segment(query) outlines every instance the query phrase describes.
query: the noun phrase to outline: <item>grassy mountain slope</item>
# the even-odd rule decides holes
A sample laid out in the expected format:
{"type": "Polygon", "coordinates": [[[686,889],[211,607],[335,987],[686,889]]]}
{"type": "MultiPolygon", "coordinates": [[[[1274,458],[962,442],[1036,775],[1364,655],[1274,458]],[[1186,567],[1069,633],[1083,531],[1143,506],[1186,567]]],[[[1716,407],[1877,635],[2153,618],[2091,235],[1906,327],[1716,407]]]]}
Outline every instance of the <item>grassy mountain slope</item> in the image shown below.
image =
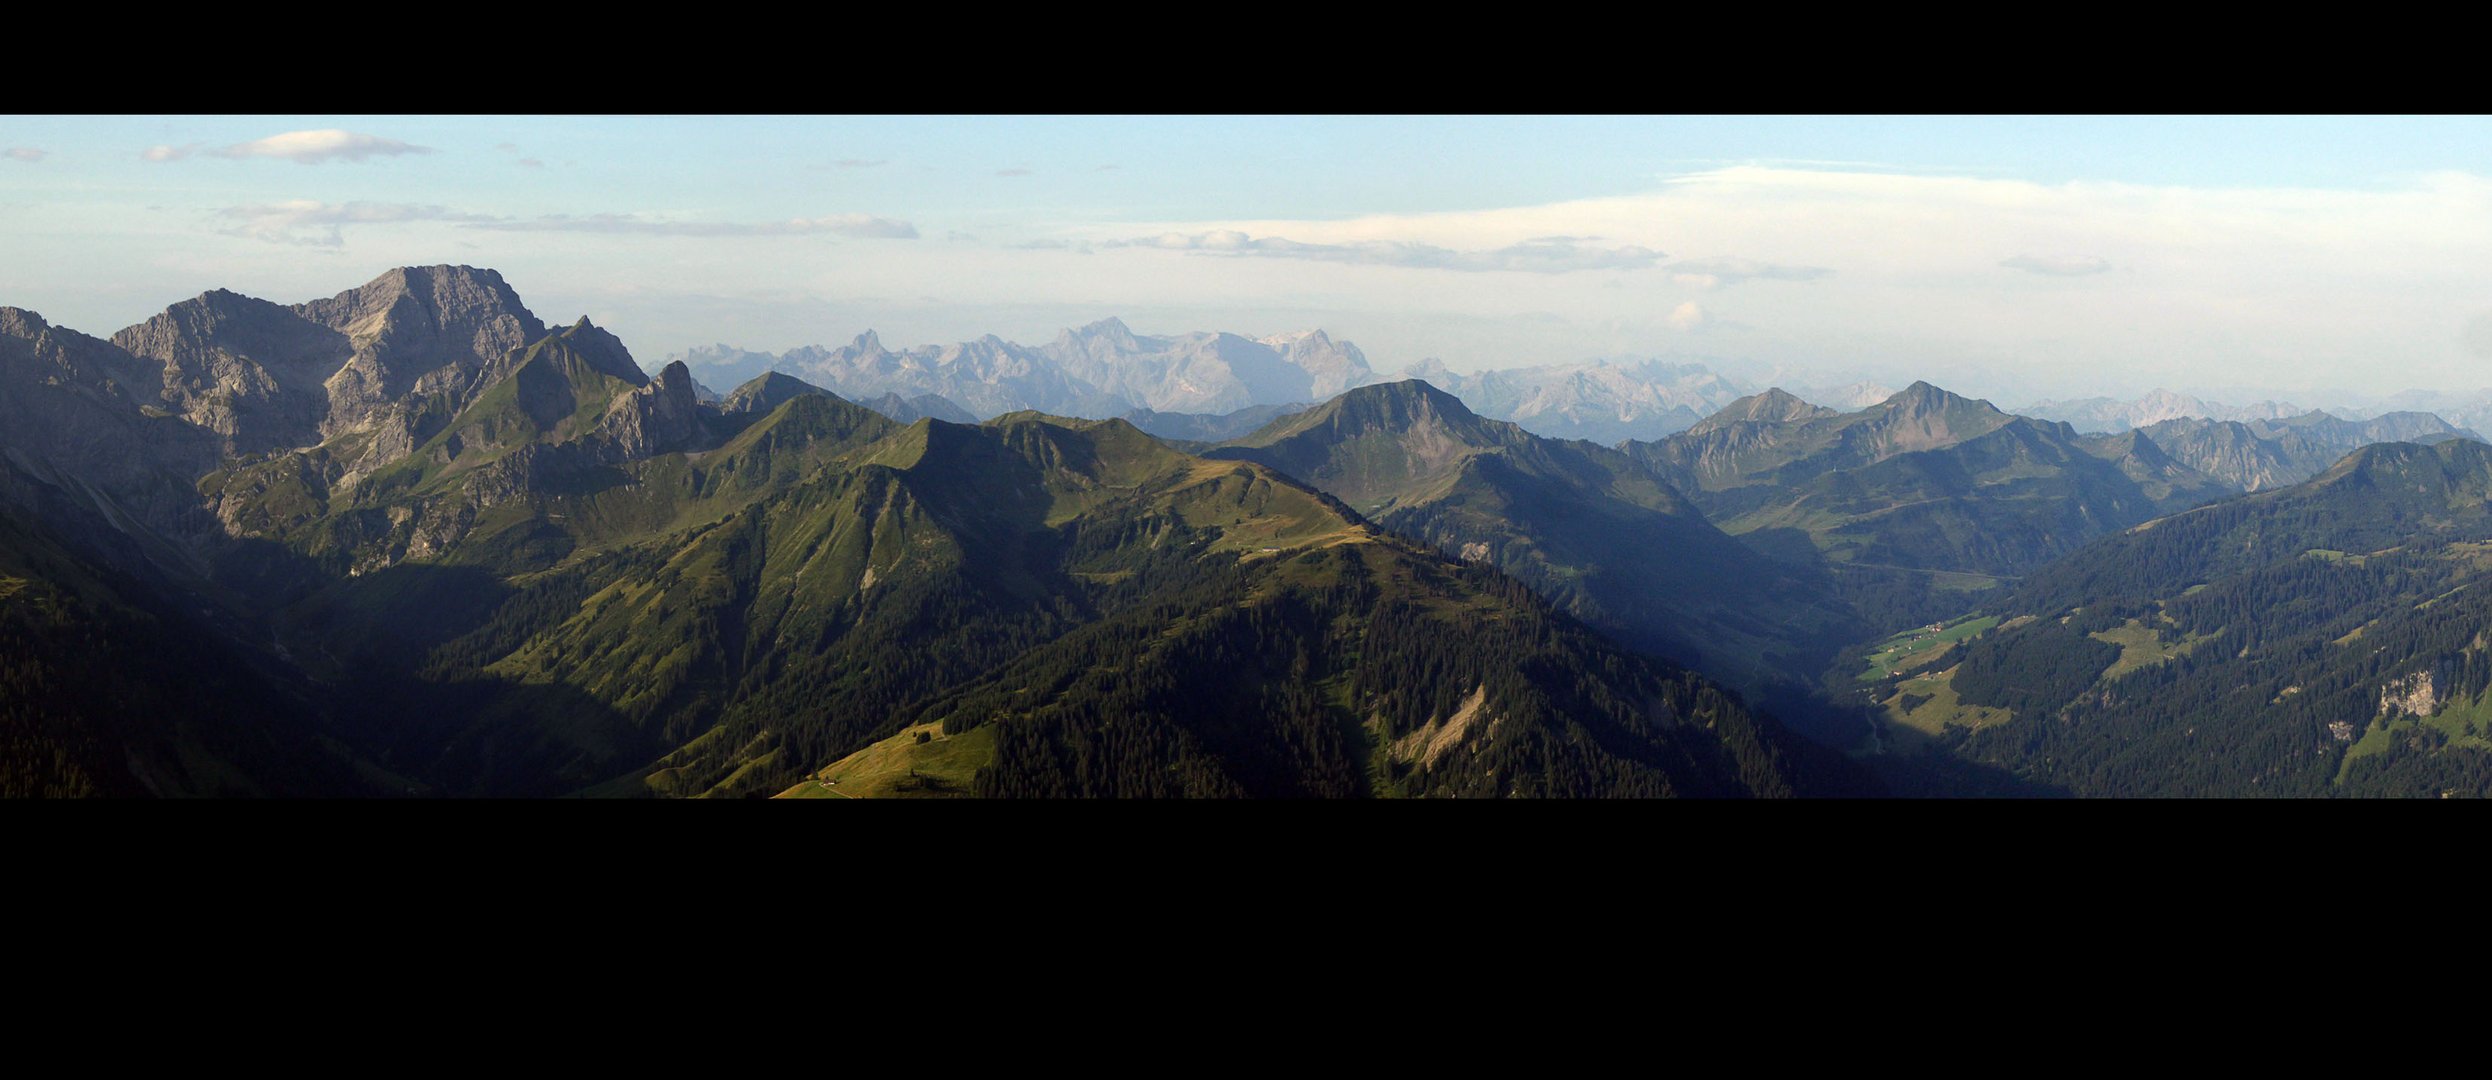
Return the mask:
{"type": "MultiPolygon", "coordinates": [[[[927,420],[901,428],[834,397],[801,393],[713,449],[606,467],[624,478],[579,489],[530,490],[506,524],[490,506],[454,544],[318,590],[289,610],[294,635],[335,644],[331,672],[385,707],[361,729],[358,746],[377,761],[458,794],[769,795],[915,724],[943,723],[942,749],[992,720],[979,768],[917,791],[1000,795],[1789,794],[1793,773],[1773,727],[1695,677],[1621,654],[1486,571],[1464,571],[1384,537],[1332,500],[1250,463],[1189,458],[1125,423],[1011,414],[974,427],[927,420]],[[1386,668],[1383,657],[1462,635],[1425,634],[1392,649],[1376,643],[1475,608],[1533,629],[1533,644],[1482,637],[1455,655],[1494,714],[1468,737],[1436,710],[1435,754],[1404,760],[1376,749],[1432,722],[1385,693],[1440,673],[1433,665],[1386,668]],[[1394,589],[1317,587],[1292,568],[1311,554],[1354,561],[1356,575],[1404,584],[1394,589]],[[1067,788],[1040,781],[1034,763],[1116,746],[1118,756],[1067,788]],[[1322,697],[1315,683],[1364,677],[1372,720],[1322,697]],[[1145,717],[1114,703],[1143,685],[1188,688],[1145,717]],[[1533,697],[1589,680],[1606,688],[1592,712],[1533,697]],[[1119,732],[1147,720],[1172,741],[1134,757],[1119,732]],[[1299,637],[1265,635],[1265,606],[1295,614],[1299,637]],[[1020,709],[965,714],[958,702],[1013,696],[1020,709]],[[427,620],[402,617],[416,593],[432,598],[427,620]],[[1301,681],[1292,665],[1321,656],[1322,675],[1301,681]],[[1312,739],[1330,749],[1294,755],[1273,748],[1312,739]]],[[[481,482],[444,475],[433,484],[383,489],[386,498],[450,498],[481,482]]]]}
{"type": "Polygon", "coordinates": [[[2492,448],[2462,439],[2432,445],[2378,444],[2359,450],[2309,482],[2175,515],[2104,538],[2026,580],[1997,607],[2007,619],[1951,656],[1946,682],[1964,705],[2008,711],[2012,720],[1943,731],[1937,745],[1957,758],[2080,795],[2179,795],[2492,794],[2492,716],[2484,712],[2492,670],[2484,630],[2492,615],[2492,448]]]}
{"type": "MultiPolygon", "coordinates": [[[[161,587],[101,563],[50,527],[13,509],[0,509],[0,798],[261,795],[362,795],[398,790],[388,776],[355,766],[309,699],[161,587]]],[[[77,512],[65,503],[49,508],[55,516],[77,512]]]]}
{"type": "Polygon", "coordinates": [[[1918,382],[1877,405],[1851,414],[1819,409],[1771,392],[1742,400],[1689,431],[1660,442],[1627,444],[1626,451],[1683,488],[1715,524],[1763,552],[1806,568],[1883,633],[1952,614],[2097,535],[2230,494],[2233,488],[2173,460],[2151,441],[2135,434],[2083,439],[2066,425],[2018,417],[1918,382]]]}
{"type": "Polygon", "coordinates": [[[1334,494],[1386,528],[1461,559],[1492,565],[1523,580],[1562,607],[1621,636],[1622,640],[1753,686],[1809,663],[1802,658],[1852,630],[1844,614],[1825,603],[1800,577],[1724,535],[1673,489],[1624,454],[1591,444],[1541,438],[1507,422],[1481,419],[1453,397],[1416,380],[1362,387],[1208,453],[1213,457],[1257,461],[1334,494]]]}

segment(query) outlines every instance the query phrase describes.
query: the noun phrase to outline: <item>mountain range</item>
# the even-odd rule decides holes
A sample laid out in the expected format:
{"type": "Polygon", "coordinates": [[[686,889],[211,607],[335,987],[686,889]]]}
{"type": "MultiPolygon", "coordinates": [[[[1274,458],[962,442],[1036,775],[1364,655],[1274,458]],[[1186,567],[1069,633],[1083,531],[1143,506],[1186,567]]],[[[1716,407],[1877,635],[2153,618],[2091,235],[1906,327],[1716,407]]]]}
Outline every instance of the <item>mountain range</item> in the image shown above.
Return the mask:
{"type": "Polygon", "coordinates": [[[1438,376],[1543,427],[1582,431],[1674,409],[1671,432],[1602,441],[1550,435],[1421,378],[1378,378],[1355,348],[1321,334],[1140,336],[1109,319],[1032,349],[995,339],[894,353],[874,341],[779,355],[719,395],[681,358],[650,371],[605,327],[542,322],[492,270],[404,267],[332,297],[282,305],[215,290],[103,339],[0,307],[0,793],[23,795],[1190,797],[2397,794],[2492,793],[2492,682],[2476,588],[2492,547],[2492,446],[2434,414],[2168,417],[2106,433],[2014,412],[1922,382],[1846,408],[1660,361],[1438,376]]]}
{"type": "Polygon", "coordinates": [[[773,356],[722,345],[692,350],[673,359],[705,371],[758,374],[767,369],[793,375],[856,401],[894,395],[907,399],[938,395],[979,418],[1031,410],[1071,416],[1114,416],[1140,409],[1166,413],[1227,413],[1255,406],[1314,402],[1377,379],[1356,345],[1335,341],[1320,330],[1250,339],[1226,332],[1163,336],[1135,335],[1121,320],[1110,318],[1064,332],[1042,347],[1016,344],[991,335],[969,342],[892,351],[870,330],[838,349],[811,345],[773,356]]]}
{"type": "Polygon", "coordinates": [[[2081,433],[2114,433],[2176,419],[2235,421],[2276,420],[2300,414],[2304,411],[2288,403],[2264,401],[2244,406],[2230,405],[2158,388],[2136,399],[2124,400],[2107,397],[2039,401],[2016,410],[2020,414],[2038,419],[2064,421],[2081,433]]]}
{"type": "Polygon", "coordinates": [[[1479,415],[1513,421],[1538,435],[1613,443],[1632,438],[1657,438],[1685,428],[1755,388],[1712,372],[1701,364],[1651,360],[1618,364],[1600,362],[1491,370],[1470,374],[1453,373],[1437,360],[1424,360],[1403,373],[1457,396],[1479,415]]]}
{"type": "MultiPolygon", "coordinates": [[[[548,329],[489,271],[447,266],[399,270],[335,298],[282,306],[214,292],[103,342],[11,310],[0,325],[9,426],[0,430],[0,628],[23,645],[0,683],[0,776],[16,794],[175,794],[1260,796],[1785,794],[1846,789],[1850,772],[1703,676],[1610,642],[1504,574],[1405,542],[1324,493],[1258,463],[1185,455],[1125,422],[1010,413],[973,426],[925,416],[907,424],[785,375],[765,374],[708,403],[680,361],[649,377],[618,338],[586,320],[548,329]],[[152,673],[131,649],[196,657],[109,694],[98,664],[152,673]],[[113,462],[104,434],[144,451],[113,462]]],[[[1328,346],[1295,338],[1259,349],[1312,363],[1328,346]]],[[[1257,356],[1233,341],[1196,340],[1188,356],[1257,356]]]]}
{"type": "MultiPolygon", "coordinates": [[[[1026,409],[1082,417],[1122,416],[1167,437],[1215,442],[1252,429],[1233,419],[1260,410],[1299,410],[1351,388],[1392,379],[1418,378],[1460,398],[1478,415],[1515,422],[1536,435],[1614,443],[1633,438],[1659,438],[1685,428],[1760,387],[1697,363],[1648,359],[1536,365],[1460,374],[1429,358],[1392,377],[1376,374],[1356,346],[1318,331],[1255,338],[1211,331],[1168,337],[1138,336],[1114,318],[1063,332],[1046,346],[1018,345],[991,336],[971,342],[890,351],[871,330],[838,350],[813,345],[774,355],[716,344],[672,356],[709,377],[743,379],[771,370],[800,377],[854,400],[945,398],[977,418],[1026,409]]],[[[1848,410],[1890,397],[1892,389],[1863,382],[1820,389],[1800,388],[1799,395],[1848,410]]]]}

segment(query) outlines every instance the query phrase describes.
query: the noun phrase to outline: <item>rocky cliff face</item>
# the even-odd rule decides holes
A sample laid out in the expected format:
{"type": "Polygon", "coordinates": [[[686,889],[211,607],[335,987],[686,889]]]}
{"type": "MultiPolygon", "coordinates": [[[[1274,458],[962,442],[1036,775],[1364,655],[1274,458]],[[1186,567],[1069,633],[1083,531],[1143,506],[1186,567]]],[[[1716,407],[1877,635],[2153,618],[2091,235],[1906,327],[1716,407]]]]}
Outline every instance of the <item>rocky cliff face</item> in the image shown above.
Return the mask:
{"type": "Polygon", "coordinates": [[[317,443],[329,403],[325,382],[350,357],[354,346],[345,334],[306,320],[289,308],[219,289],[176,305],[146,322],[115,333],[113,343],[128,352],[161,364],[163,405],[222,437],[226,455],[244,455],[317,443]]]}
{"type": "Polygon", "coordinates": [[[608,455],[615,461],[640,460],[657,454],[701,448],[709,436],[704,409],[697,399],[687,366],[680,361],[667,364],[658,378],[636,391],[614,399],[599,425],[598,434],[609,447],[608,455]]]}
{"type": "Polygon", "coordinates": [[[2169,451],[2177,460],[2246,492],[2268,490],[2298,483],[2324,472],[2350,452],[2369,445],[2391,442],[2432,442],[2456,439],[2480,441],[2474,433],[2426,413],[2393,413],[2363,421],[2350,421],[2315,412],[2281,420],[2232,421],[2197,419],[2171,419],[2136,429],[2169,451]]]}
{"type": "Polygon", "coordinates": [[[2262,438],[2249,426],[2239,422],[2173,418],[2134,431],[2166,449],[2175,459],[2246,492],[2268,490],[2296,483],[2320,472],[2342,456],[2342,450],[2321,445],[2297,432],[2278,431],[2273,438],[2262,438]]]}
{"type": "Polygon", "coordinates": [[[367,437],[345,464],[349,476],[371,471],[410,452],[487,384],[496,363],[548,332],[496,272],[459,266],[397,268],[334,297],[284,307],[219,289],[174,306],[162,314],[114,335],[115,345],[160,367],[163,406],[221,437],[227,457],[306,447],[350,433],[367,437]]]}
{"type": "Polygon", "coordinates": [[[455,266],[395,269],[354,290],[295,306],[295,312],[307,320],[347,336],[353,351],[327,382],[332,408],[323,433],[352,430],[406,396],[467,390],[479,373],[496,359],[545,335],[547,330],[495,271],[455,266]]]}
{"type": "Polygon", "coordinates": [[[197,509],[188,482],[220,459],[219,435],[163,408],[155,367],[106,341],[48,324],[38,313],[0,307],[0,452],[36,482],[52,484],[111,520],[177,532],[188,529],[197,509]]]}

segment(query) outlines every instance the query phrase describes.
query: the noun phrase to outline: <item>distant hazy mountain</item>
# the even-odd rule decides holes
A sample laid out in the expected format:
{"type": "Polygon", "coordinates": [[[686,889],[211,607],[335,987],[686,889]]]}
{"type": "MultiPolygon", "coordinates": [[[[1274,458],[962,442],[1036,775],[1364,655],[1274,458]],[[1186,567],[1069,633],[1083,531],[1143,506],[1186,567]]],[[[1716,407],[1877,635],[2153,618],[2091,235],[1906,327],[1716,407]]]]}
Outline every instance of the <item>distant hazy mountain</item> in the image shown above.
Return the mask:
{"type": "Polygon", "coordinates": [[[2182,418],[2239,421],[2282,419],[2304,412],[2292,404],[2267,401],[2241,406],[2210,402],[2193,396],[2158,389],[2139,398],[2125,401],[2107,397],[2038,402],[2018,410],[2019,414],[2041,419],[2065,421],[2082,433],[2116,432],[2182,418]]]}
{"type": "Polygon", "coordinates": [[[807,346],[774,357],[723,346],[705,347],[677,357],[702,369],[759,370],[755,365],[792,374],[852,400],[873,401],[892,394],[906,400],[937,394],[980,418],[1027,410],[1082,417],[1118,416],[1139,408],[1168,413],[1221,414],[1257,406],[1316,401],[1377,379],[1359,350],[1318,330],[1252,339],[1222,332],[1170,336],[1136,335],[1117,318],[1064,331],[1043,347],[1015,344],[991,335],[971,342],[892,351],[870,330],[842,348],[807,346]]]}
{"type": "Polygon", "coordinates": [[[1467,374],[1450,371],[1440,360],[1426,359],[1403,372],[1402,377],[1420,379],[1459,398],[1478,415],[1515,422],[1537,435],[1612,443],[1631,438],[1655,439],[1682,429],[1753,389],[1746,383],[1713,372],[1701,364],[1651,360],[1623,363],[1600,361],[1493,370],[1467,374]]]}
{"type": "Polygon", "coordinates": [[[1925,383],[1916,383],[1875,406],[1848,413],[1817,407],[1776,389],[1742,400],[1689,430],[1656,443],[1636,442],[1623,447],[1701,506],[1714,523],[1765,552],[1833,574],[1832,584],[1870,623],[1895,628],[1964,609],[1967,598],[2022,574],[2098,535],[2237,490],[2173,460],[2151,441],[2133,436],[2081,438],[2067,425],[2011,415],[1986,402],[1961,397],[1925,383]]]}
{"type": "Polygon", "coordinates": [[[2390,413],[2364,421],[2346,420],[2316,411],[2294,417],[2246,422],[2199,419],[2173,419],[2138,428],[2176,459],[2247,492],[2290,486],[2316,475],[2356,448],[2383,442],[2431,443],[2455,438],[2482,441],[2482,436],[2426,413],[2390,413]]]}
{"type": "Polygon", "coordinates": [[[1629,447],[1630,451],[1661,468],[1693,498],[1702,493],[1764,487],[1787,487],[1796,481],[1827,472],[1871,465],[1902,453],[1951,446],[2002,427],[2015,419],[1987,402],[1963,398],[1921,381],[1881,402],[1859,412],[1843,412],[1810,405],[1793,395],[1773,390],[1731,403],[1703,424],[1664,442],[1629,447]]]}
{"type": "Polygon", "coordinates": [[[1305,403],[1258,405],[1224,414],[1167,413],[1140,408],[1121,417],[1154,437],[1185,442],[1216,443],[1245,436],[1284,416],[1296,414],[1313,406],[1305,403]]]}
{"type": "Polygon", "coordinates": [[[978,420],[966,410],[939,395],[927,394],[905,399],[895,393],[858,403],[899,422],[906,423],[925,418],[932,418],[955,423],[974,423],[978,420]]]}
{"type": "Polygon", "coordinates": [[[2392,412],[2428,412],[2454,424],[2479,431],[2492,430],[2492,387],[2453,391],[2409,389],[2379,398],[2352,397],[2349,404],[2332,404],[2326,409],[2330,414],[2349,419],[2368,419],[2392,412]]]}
{"type": "Polygon", "coordinates": [[[1855,411],[1875,405],[1890,398],[1898,392],[1895,388],[1880,383],[1862,381],[1834,386],[1795,386],[1790,389],[1791,394],[1808,402],[1840,411],[1855,411]]]}
{"type": "Polygon", "coordinates": [[[726,387],[739,386],[773,369],[780,359],[776,354],[747,350],[723,344],[695,347],[667,358],[684,362],[700,381],[726,387]]]}

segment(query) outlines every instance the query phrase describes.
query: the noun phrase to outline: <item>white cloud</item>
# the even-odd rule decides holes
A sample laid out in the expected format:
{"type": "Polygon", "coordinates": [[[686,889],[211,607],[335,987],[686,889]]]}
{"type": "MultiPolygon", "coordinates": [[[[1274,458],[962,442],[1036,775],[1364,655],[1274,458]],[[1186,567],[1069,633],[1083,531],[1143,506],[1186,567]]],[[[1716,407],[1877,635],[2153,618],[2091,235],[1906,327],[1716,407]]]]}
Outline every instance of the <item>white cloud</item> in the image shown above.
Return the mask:
{"type": "Polygon", "coordinates": [[[27,162],[38,162],[48,155],[48,151],[34,148],[18,147],[9,147],[3,153],[10,159],[27,162]]]}
{"type": "Polygon", "coordinates": [[[694,222],[653,219],[642,215],[609,213],[588,215],[548,215],[532,219],[497,219],[478,222],[471,227],[510,232],[571,232],[678,237],[718,237],[771,236],[827,233],[855,238],[918,239],[918,230],[909,222],[861,214],[847,214],[773,222],[694,222]]]}
{"type": "Polygon", "coordinates": [[[1683,285],[1710,290],[1752,280],[1812,281],[1832,276],[1834,271],[1826,267],[1785,265],[1740,258],[1716,257],[1671,263],[1665,268],[1673,272],[1673,280],[1683,285]]]}
{"type": "Polygon", "coordinates": [[[1234,229],[1189,234],[1171,233],[1102,244],[1107,247],[1142,247],[1220,255],[1291,258],[1351,264],[1474,272],[1517,271],[1553,274],[1596,269],[1638,269],[1653,266],[1664,253],[1637,246],[1599,247],[1586,242],[1598,237],[1544,236],[1486,251],[1461,251],[1413,241],[1364,241],[1342,244],[1306,243],[1280,237],[1256,237],[1234,229]]]}
{"type": "Polygon", "coordinates": [[[323,129],[283,133],[214,150],[216,156],[231,158],[267,157],[290,160],[303,164],[318,164],[333,160],[359,162],[369,158],[433,152],[431,148],[413,145],[397,140],[336,129],[323,129]]]}
{"type": "MultiPolygon", "coordinates": [[[[200,154],[235,159],[258,157],[279,158],[305,164],[318,164],[333,160],[359,162],[371,157],[431,153],[432,149],[382,137],[333,129],[325,129],[284,133],[215,149],[196,142],[180,145],[155,145],[140,153],[143,160],[162,163],[182,160],[200,154]]],[[[516,152],[514,144],[504,143],[495,148],[504,152],[516,152]]]]}
{"type": "Polygon", "coordinates": [[[545,167],[545,163],[541,159],[533,158],[521,158],[516,161],[516,164],[523,167],[541,169],[545,167]]]}
{"type": "Polygon", "coordinates": [[[353,225],[437,221],[460,223],[490,222],[491,216],[455,211],[436,205],[361,202],[327,203],[315,200],[293,200],[281,203],[227,207],[217,212],[219,217],[236,222],[223,233],[276,243],[331,248],[343,246],[343,227],[353,225]]]}
{"type": "MultiPolygon", "coordinates": [[[[1682,345],[1645,288],[1581,288],[1575,275],[1488,274],[1405,284],[1390,276],[1251,274],[1275,252],[1217,251],[1219,233],[1309,246],[1298,257],[1387,262],[1399,251],[1490,252],[1540,236],[1604,237],[1600,245],[1730,255],[1654,266],[1676,289],[1750,289],[1763,279],[1798,284],[1743,297],[1737,314],[1757,328],[1717,347],[1763,364],[1840,365],[1897,385],[1921,377],[1985,397],[2066,396],[2167,384],[2181,372],[2209,383],[2261,381],[2283,395],[2395,357],[2401,378],[2424,386],[2488,381],[2452,330],[2485,308],[2481,283],[2492,278],[2492,178],[2442,171],[2351,190],[2031,181],[1969,176],[1745,166],[1678,176],[1640,194],[1468,211],[1317,219],[1229,219],[1098,224],[1084,232],[1095,243],[1153,234],[1201,243],[1203,259],[1160,270],[1172,282],[1304,304],[1330,289],[1341,307],[1387,307],[1410,320],[1461,311],[1494,315],[1528,305],[1565,312],[1574,327],[1540,347],[1556,359],[1662,350],[1682,345]],[[1815,278],[1734,276],[1758,268],[1840,268],[1815,278]],[[2092,271],[2073,280],[2000,264],[2012,255],[2058,271],[2092,271]]],[[[1455,365],[1516,361],[1430,340],[1426,348],[1455,365]]],[[[1393,341],[1360,342],[1376,357],[1394,355],[1393,341]]],[[[1708,312],[1705,333],[1728,328],[1722,312],[1708,312]]]]}
{"type": "Polygon", "coordinates": [[[2106,272],[2112,268],[2110,263],[2098,257],[2078,255],[2018,255],[2000,262],[1999,266],[2050,276],[2082,276],[2106,272]]]}
{"type": "Polygon", "coordinates": [[[1682,303],[1672,310],[1665,320],[1672,328],[1683,332],[1692,331],[1706,323],[1708,316],[1705,310],[1692,300],[1682,303]]]}

